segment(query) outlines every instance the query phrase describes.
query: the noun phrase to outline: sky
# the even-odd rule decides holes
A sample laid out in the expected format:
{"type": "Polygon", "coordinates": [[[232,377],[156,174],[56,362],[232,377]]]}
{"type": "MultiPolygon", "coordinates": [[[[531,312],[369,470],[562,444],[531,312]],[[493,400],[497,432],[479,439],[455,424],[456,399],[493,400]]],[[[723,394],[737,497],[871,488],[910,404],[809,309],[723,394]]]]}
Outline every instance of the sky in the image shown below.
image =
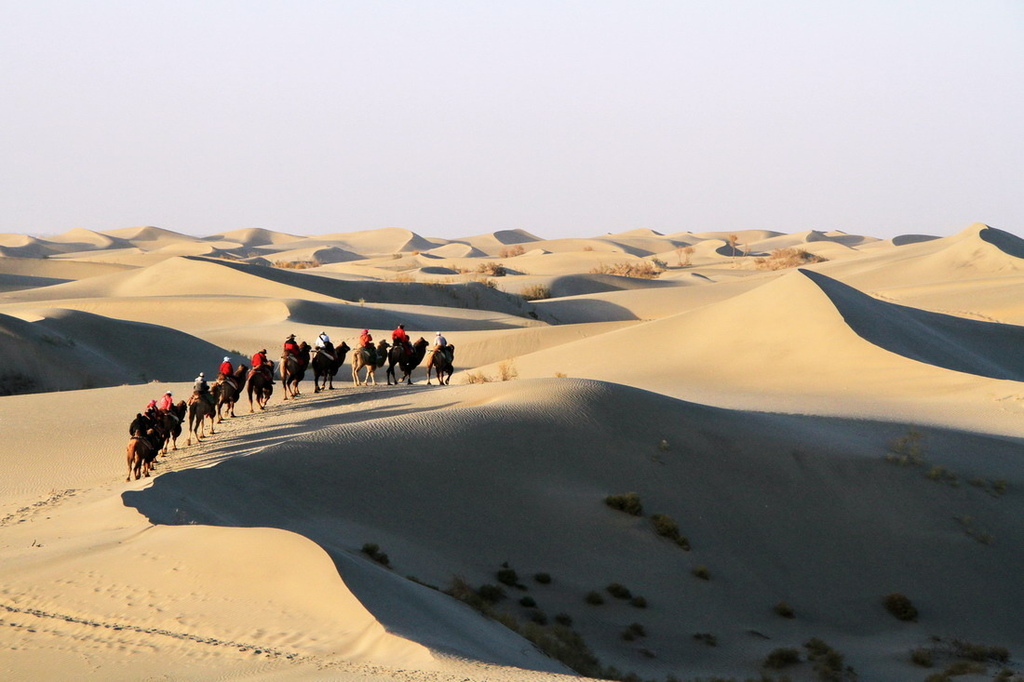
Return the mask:
{"type": "Polygon", "coordinates": [[[512,2],[247,0],[104,1],[0,0],[0,233],[55,234],[79,227],[101,230],[147,225],[203,236],[250,226],[307,235],[401,226],[425,236],[451,238],[519,228],[545,238],[580,237],[645,228],[663,233],[763,229],[787,232],[839,230],[885,238],[910,232],[946,236],[979,222],[1024,235],[1024,3],[1019,0],[920,0],[516,1],[512,2]]]}

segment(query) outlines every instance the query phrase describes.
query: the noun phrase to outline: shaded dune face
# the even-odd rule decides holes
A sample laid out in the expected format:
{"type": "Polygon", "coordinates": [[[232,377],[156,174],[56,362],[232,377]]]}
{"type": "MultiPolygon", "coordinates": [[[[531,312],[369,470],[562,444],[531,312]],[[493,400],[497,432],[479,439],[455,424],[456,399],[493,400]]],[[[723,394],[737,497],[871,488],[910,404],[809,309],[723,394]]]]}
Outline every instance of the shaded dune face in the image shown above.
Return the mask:
{"type": "Polygon", "coordinates": [[[878,300],[840,282],[810,270],[800,270],[827,295],[852,330],[865,340],[884,349],[908,358],[947,369],[998,379],[1024,381],[1024,327],[972,320],[918,309],[878,300]]]}

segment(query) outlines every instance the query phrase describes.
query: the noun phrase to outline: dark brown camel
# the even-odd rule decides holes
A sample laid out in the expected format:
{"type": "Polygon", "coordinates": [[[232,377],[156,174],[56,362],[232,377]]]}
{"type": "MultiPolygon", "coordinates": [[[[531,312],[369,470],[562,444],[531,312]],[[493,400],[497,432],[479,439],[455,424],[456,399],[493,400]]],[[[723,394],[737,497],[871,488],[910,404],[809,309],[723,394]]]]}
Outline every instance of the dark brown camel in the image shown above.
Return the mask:
{"type": "Polygon", "coordinates": [[[194,395],[193,401],[188,405],[188,434],[187,445],[191,445],[192,439],[194,433],[198,444],[206,435],[205,430],[205,419],[209,417],[210,423],[210,435],[215,435],[214,426],[216,414],[216,409],[214,403],[205,396],[198,395],[194,395]]]}
{"type": "Polygon", "coordinates": [[[134,473],[135,480],[139,480],[142,476],[149,477],[152,464],[158,450],[149,439],[155,434],[152,428],[143,433],[132,436],[127,446],[126,455],[128,470],[126,481],[131,481],[134,473]]]}
{"type": "Polygon", "coordinates": [[[216,423],[223,423],[222,408],[226,408],[227,414],[234,419],[234,406],[240,397],[248,369],[246,365],[240,364],[235,370],[230,378],[220,375],[217,381],[211,389],[216,400],[216,423]]]}
{"type": "Polygon", "coordinates": [[[333,389],[333,379],[344,362],[347,353],[352,349],[343,341],[340,346],[329,350],[328,353],[317,351],[313,356],[310,363],[314,374],[315,394],[328,388],[333,389]],[[320,385],[323,378],[323,386],[320,385]]]}
{"type": "Polygon", "coordinates": [[[432,349],[427,354],[426,362],[427,374],[427,385],[431,385],[430,379],[432,371],[435,375],[440,385],[447,385],[453,372],[453,364],[455,348],[450,344],[441,349],[432,349]]]}
{"type": "Polygon", "coordinates": [[[256,403],[263,411],[273,392],[273,370],[272,365],[270,367],[254,369],[250,374],[246,383],[246,389],[250,405],[250,413],[254,413],[253,399],[254,393],[256,398],[256,403]]]}
{"type": "Polygon", "coordinates": [[[375,375],[376,370],[381,367],[387,362],[389,343],[385,340],[381,340],[377,345],[375,349],[375,362],[371,362],[366,352],[362,349],[357,349],[352,355],[352,364],[353,380],[356,386],[376,384],[375,375]],[[361,382],[358,373],[362,368],[366,368],[365,380],[361,382]]]}
{"type": "Polygon", "coordinates": [[[163,454],[167,453],[168,444],[170,444],[173,450],[177,451],[176,440],[181,434],[183,423],[187,413],[187,404],[183,399],[176,404],[172,406],[170,410],[161,414],[161,425],[166,437],[163,447],[163,454]]]}
{"type": "Polygon", "coordinates": [[[294,398],[299,395],[298,385],[302,380],[310,361],[310,345],[304,341],[299,345],[299,353],[295,355],[288,355],[282,358],[280,365],[280,371],[283,387],[283,399],[294,398]]]}
{"type": "Polygon", "coordinates": [[[412,346],[411,354],[407,352],[405,348],[397,344],[390,349],[388,359],[388,367],[386,375],[389,386],[394,378],[395,385],[405,382],[411,385],[411,373],[423,361],[428,343],[424,338],[420,337],[412,346]],[[401,380],[396,379],[395,368],[396,364],[403,370],[403,376],[401,380]]]}

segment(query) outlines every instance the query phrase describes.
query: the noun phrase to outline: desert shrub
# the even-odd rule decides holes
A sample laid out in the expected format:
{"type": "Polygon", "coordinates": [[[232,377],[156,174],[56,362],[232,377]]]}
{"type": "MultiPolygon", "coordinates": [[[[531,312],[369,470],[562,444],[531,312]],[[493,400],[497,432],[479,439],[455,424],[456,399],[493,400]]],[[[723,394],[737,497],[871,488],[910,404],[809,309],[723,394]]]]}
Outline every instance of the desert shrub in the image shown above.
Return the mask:
{"type": "Polygon", "coordinates": [[[910,655],[911,662],[921,667],[930,668],[934,666],[934,659],[933,654],[929,649],[922,648],[911,650],[910,655]]]}
{"type": "Polygon", "coordinates": [[[648,260],[655,266],[663,271],[668,267],[667,263],[663,260],[657,257],[652,257],[648,260]]]}
{"type": "Polygon", "coordinates": [[[515,570],[507,567],[505,567],[497,571],[496,576],[497,580],[501,583],[508,586],[516,586],[518,582],[518,576],[515,570]]]}
{"type": "Polygon", "coordinates": [[[533,576],[535,581],[538,583],[547,585],[553,581],[549,573],[541,572],[537,573],[533,576]]]}
{"type": "Polygon", "coordinates": [[[558,378],[566,378],[567,374],[563,372],[555,372],[555,377],[558,378]]]}
{"type": "Polygon", "coordinates": [[[495,277],[505,276],[507,272],[506,268],[499,262],[488,261],[484,263],[479,264],[476,271],[479,273],[495,277]]]}
{"type": "Polygon", "coordinates": [[[582,250],[585,252],[590,252],[594,251],[594,247],[590,245],[585,245],[582,250]]]}
{"type": "Polygon", "coordinates": [[[310,260],[280,261],[273,262],[273,267],[281,269],[307,269],[319,267],[322,263],[316,259],[310,260]]]}
{"type": "Polygon", "coordinates": [[[638,637],[646,637],[647,635],[645,627],[642,624],[634,622],[627,627],[627,631],[632,633],[638,637]]]}
{"type": "Polygon", "coordinates": [[[696,567],[692,569],[692,574],[698,578],[706,581],[710,580],[710,573],[709,569],[705,566],[701,565],[696,567]]]}
{"type": "Polygon", "coordinates": [[[805,250],[796,248],[775,249],[768,257],[759,257],[754,259],[755,267],[759,269],[776,270],[798,267],[809,264],[824,262],[829,259],[811,253],[805,250]]]}
{"type": "Polygon", "coordinates": [[[568,614],[564,613],[558,613],[554,618],[555,622],[566,627],[571,627],[573,621],[572,617],[568,614]]]}
{"type": "Polygon", "coordinates": [[[390,563],[388,555],[380,550],[380,547],[374,543],[367,543],[362,546],[361,552],[373,560],[384,566],[389,567],[390,563]]]}
{"type": "Polygon", "coordinates": [[[506,258],[519,256],[525,254],[525,248],[521,245],[518,244],[513,246],[500,248],[498,255],[502,258],[506,258]]]}
{"type": "Polygon", "coordinates": [[[412,274],[408,273],[399,273],[390,280],[397,283],[408,283],[415,282],[415,279],[412,274]]]}
{"type": "Polygon", "coordinates": [[[551,298],[551,292],[548,286],[538,284],[528,285],[521,290],[520,294],[524,299],[529,301],[546,299],[551,298]]]}
{"type": "Polygon", "coordinates": [[[485,584],[480,586],[477,592],[481,598],[490,603],[496,603],[506,597],[504,590],[497,585],[485,584]]]}
{"type": "Polygon", "coordinates": [[[632,595],[629,589],[620,583],[611,583],[606,587],[606,591],[614,597],[618,599],[629,599],[632,595]]]}
{"type": "Polygon", "coordinates": [[[776,669],[781,669],[785,667],[799,663],[801,659],[799,651],[793,648],[776,648],[767,655],[762,664],[763,668],[776,669]]]}
{"type": "Polygon", "coordinates": [[[688,539],[680,534],[678,524],[675,520],[668,516],[663,514],[655,514],[650,517],[656,533],[671,540],[676,544],[685,550],[690,551],[690,546],[688,539]]]}
{"type": "Polygon", "coordinates": [[[694,640],[702,642],[709,646],[717,646],[717,637],[710,633],[696,633],[692,636],[694,640]]]}
{"type": "Polygon", "coordinates": [[[518,378],[518,370],[516,369],[514,360],[510,360],[501,361],[498,366],[498,378],[503,382],[518,378]]]}
{"type": "Polygon", "coordinates": [[[890,444],[890,451],[886,457],[887,461],[904,466],[920,466],[924,464],[923,445],[922,446],[923,434],[912,427],[906,435],[893,440],[890,444]]]}
{"type": "Polygon", "coordinates": [[[612,264],[603,264],[592,268],[590,272],[594,274],[608,274],[626,277],[652,279],[657,278],[665,269],[650,261],[628,262],[629,261],[612,264]]]}
{"type": "Polygon", "coordinates": [[[1008,488],[1008,482],[1004,479],[997,479],[992,481],[992,488],[996,495],[1001,495],[1005,494],[1008,488]]]}
{"type": "Polygon", "coordinates": [[[481,371],[472,371],[463,373],[463,379],[464,383],[475,384],[487,383],[492,380],[481,371]]]}
{"type": "Polygon", "coordinates": [[[599,592],[595,591],[591,591],[586,595],[585,600],[588,604],[595,605],[600,605],[604,604],[604,598],[599,592]]]}
{"type": "Polygon", "coordinates": [[[792,607],[784,601],[781,601],[773,607],[773,612],[784,618],[791,619],[795,617],[795,613],[792,607]]]}
{"type": "Polygon", "coordinates": [[[982,675],[986,673],[987,669],[985,665],[974,661],[957,661],[950,664],[943,672],[930,675],[925,679],[925,682],[949,682],[955,677],[970,675],[982,675]]]}
{"type": "Polygon", "coordinates": [[[534,609],[529,612],[528,616],[532,622],[541,625],[545,625],[548,623],[548,619],[545,613],[538,609],[534,609]]]}
{"type": "Polygon", "coordinates": [[[808,660],[813,663],[813,667],[819,679],[825,682],[841,682],[846,679],[856,679],[856,675],[852,668],[844,665],[844,656],[819,638],[811,638],[804,645],[808,652],[808,660]]]}
{"type": "Polygon", "coordinates": [[[529,596],[523,596],[519,601],[520,605],[527,608],[531,608],[536,606],[536,602],[534,598],[529,596]]]}
{"type": "Polygon", "coordinates": [[[641,516],[643,512],[642,504],[639,496],[636,492],[623,493],[625,494],[611,495],[605,498],[605,503],[611,508],[636,516],[641,516]]]}
{"type": "Polygon", "coordinates": [[[962,640],[955,639],[951,642],[953,651],[958,657],[974,661],[982,662],[986,661],[1007,662],[1010,656],[1010,652],[1006,647],[998,646],[989,646],[981,644],[970,643],[962,640]]]}
{"type": "Polygon", "coordinates": [[[648,604],[646,598],[638,595],[634,596],[630,599],[630,605],[637,608],[647,608],[648,604]]]}
{"type": "Polygon", "coordinates": [[[900,593],[891,593],[884,598],[883,605],[889,613],[898,619],[904,621],[915,621],[918,615],[918,611],[907,596],[900,593]]]}

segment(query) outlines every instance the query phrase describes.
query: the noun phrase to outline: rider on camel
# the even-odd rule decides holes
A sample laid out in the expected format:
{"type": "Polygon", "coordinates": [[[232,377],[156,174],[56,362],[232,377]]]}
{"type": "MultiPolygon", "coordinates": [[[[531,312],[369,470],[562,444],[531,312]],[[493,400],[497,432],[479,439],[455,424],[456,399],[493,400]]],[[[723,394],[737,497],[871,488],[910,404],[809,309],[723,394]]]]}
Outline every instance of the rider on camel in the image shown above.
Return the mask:
{"type": "Polygon", "coordinates": [[[314,345],[315,350],[323,353],[333,361],[336,360],[334,352],[334,347],[326,331],[323,331],[318,337],[314,345]]]}
{"type": "Polygon", "coordinates": [[[206,400],[211,404],[215,404],[215,398],[210,392],[209,385],[205,379],[204,373],[200,372],[194,383],[192,400],[190,400],[190,405],[201,400],[206,400]]]}
{"type": "Polygon", "coordinates": [[[286,358],[290,355],[298,357],[300,350],[299,346],[295,340],[295,334],[290,334],[283,345],[283,351],[282,358],[286,358]]]}
{"type": "Polygon", "coordinates": [[[365,349],[373,347],[373,341],[372,336],[367,329],[364,329],[361,334],[359,340],[360,346],[365,349]]]}
{"type": "Polygon", "coordinates": [[[170,412],[174,404],[172,392],[168,391],[161,398],[157,405],[158,408],[161,412],[166,413],[170,412]]]}
{"type": "Polygon", "coordinates": [[[232,376],[234,369],[229,356],[225,356],[219,368],[219,374],[224,375],[225,377],[232,376]]]}
{"type": "Polygon", "coordinates": [[[250,376],[254,373],[260,371],[266,375],[267,379],[272,381],[273,373],[273,363],[266,357],[267,350],[264,348],[257,352],[252,357],[252,368],[250,372],[250,376]]]}
{"type": "Polygon", "coordinates": [[[412,353],[412,347],[407,333],[406,333],[404,324],[399,324],[397,328],[392,333],[393,344],[403,349],[403,354],[409,357],[412,353]]]}

